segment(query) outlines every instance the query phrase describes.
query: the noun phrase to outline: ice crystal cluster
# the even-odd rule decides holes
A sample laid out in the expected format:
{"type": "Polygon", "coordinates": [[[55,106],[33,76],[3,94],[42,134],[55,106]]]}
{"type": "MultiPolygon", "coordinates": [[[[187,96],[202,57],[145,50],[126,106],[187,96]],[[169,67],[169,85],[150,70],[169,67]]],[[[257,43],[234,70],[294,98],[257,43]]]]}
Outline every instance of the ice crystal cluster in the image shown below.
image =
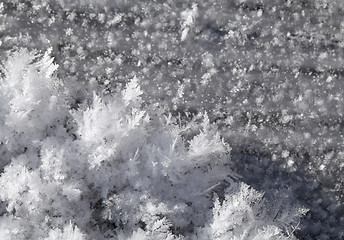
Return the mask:
{"type": "Polygon", "coordinates": [[[240,0],[194,1],[174,0],[158,1],[96,0],[2,0],[0,4],[0,239],[148,239],[325,239],[344,239],[344,140],[344,87],[343,83],[344,3],[340,0],[240,0]]]}

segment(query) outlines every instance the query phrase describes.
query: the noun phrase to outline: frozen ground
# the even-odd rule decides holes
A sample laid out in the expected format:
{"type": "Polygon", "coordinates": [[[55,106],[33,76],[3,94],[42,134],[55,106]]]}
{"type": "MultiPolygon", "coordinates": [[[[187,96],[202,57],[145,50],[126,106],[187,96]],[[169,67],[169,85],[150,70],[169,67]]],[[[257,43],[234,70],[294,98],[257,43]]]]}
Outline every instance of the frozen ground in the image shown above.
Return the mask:
{"type": "Polygon", "coordinates": [[[75,89],[75,105],[91,99],[94,90],[107,96],[123,88],[127,81],[135,76],[140,79],[145,103],[168,108],[185,122],[193,115],[207,110],[211,121],[219,127],[222,135],[231,146],[233,170],[242,175],[242,180],[268,196],[278,195],[282,188],[287,202],[298,202],[310,210],[300,224],[300,230],[295,232],[298,239],[342,239],[344,226],[344,137],[344,72],[343,67],[344,59],[344,5],[342,1],[316,0],[293,1],[289,0],[265,1],[238,0],[198,1],[102,1],[92,4],[61,1],[47,5],[39,1],[4,1],[0,3],[0,55],[3,61],[10,51],[21,48],[36,49],[43,52],[52,47],[52,54],[59,65],[58,74],[68,86],[69,80],[76,80],[79,84],[75,89]]]}

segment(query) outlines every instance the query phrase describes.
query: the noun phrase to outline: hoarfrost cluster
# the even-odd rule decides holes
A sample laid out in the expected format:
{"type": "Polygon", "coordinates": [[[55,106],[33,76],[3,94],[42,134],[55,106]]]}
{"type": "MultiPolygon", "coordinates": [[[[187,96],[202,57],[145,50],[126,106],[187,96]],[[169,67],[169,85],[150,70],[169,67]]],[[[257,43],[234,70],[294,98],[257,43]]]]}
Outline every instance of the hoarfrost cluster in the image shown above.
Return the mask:
{"type": "Polygon", "coordinates": [[[293,0],[143,1],[109,0],[87,1],[2,0],[0,7],[0,239],[297,239],[344,239],[343,140],[343,89],[344,5],[341,0],[293,0]]]}

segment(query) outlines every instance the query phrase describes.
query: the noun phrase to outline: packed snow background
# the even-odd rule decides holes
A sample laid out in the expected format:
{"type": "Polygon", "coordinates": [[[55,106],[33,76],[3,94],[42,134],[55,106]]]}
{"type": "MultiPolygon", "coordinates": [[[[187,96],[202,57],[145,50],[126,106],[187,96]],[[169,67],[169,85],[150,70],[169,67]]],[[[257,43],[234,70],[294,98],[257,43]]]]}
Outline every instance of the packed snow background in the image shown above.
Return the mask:
{"type": "Polygon", "coordinates": [[[0,201],[0,239],[290,239],[344,239],[344,96],[344,2],[340,0],[291,0],[141,1],[111,0],[85,1],[2,0],[0,4],[0,201]]]}

